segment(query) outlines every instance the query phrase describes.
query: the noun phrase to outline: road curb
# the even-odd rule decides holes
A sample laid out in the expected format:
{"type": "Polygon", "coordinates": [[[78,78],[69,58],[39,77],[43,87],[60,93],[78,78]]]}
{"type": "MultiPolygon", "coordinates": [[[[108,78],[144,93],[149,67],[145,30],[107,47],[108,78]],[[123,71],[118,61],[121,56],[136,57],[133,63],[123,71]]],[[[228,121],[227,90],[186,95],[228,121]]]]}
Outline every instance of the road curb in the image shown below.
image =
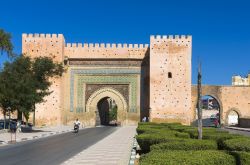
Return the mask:
{"type": "MultiPolygon", "coordinates": [[[[55,135],[64,134],[64,133],[73,132],[73,129],[67,129],[67,130],[52,132],[44,134],[31,136],[32,137],[24,137],[26,138],[17,139],[16,138],[15,143],[12,142],[14,141],[4,141],[0,142],[0,145],[8,145],[17,143],[20,142],[32,140],[43,138],[48,137],[55,135]]],[[[81,130],[88,128],[90,127],[86,127],[84,128],[78,129],[81,130]]]]}
{"type": "Polygon", "coordinates": [[[235,130],[242,131],[250,132],[250,129],[243,128],[231,127],[225,127],[223,128],[235,130]]]}

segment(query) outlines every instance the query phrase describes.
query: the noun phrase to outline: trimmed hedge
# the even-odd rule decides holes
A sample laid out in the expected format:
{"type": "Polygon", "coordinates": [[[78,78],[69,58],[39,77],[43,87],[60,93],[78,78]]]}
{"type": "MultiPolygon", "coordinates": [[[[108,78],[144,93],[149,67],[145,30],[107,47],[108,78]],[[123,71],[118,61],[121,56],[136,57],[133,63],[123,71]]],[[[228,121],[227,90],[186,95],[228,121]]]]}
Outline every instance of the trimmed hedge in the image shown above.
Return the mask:
{"type": "Polygon", "coordinates": [[[230,153],[234,156],[235,156],[237,163],[237,165],[250,165],[250,153],[248,152],[234,152],[230,153]]]}
{"type": "Polygon", "coordinates": [[[180,138],[189,139],[190,137],[191,136],[187,133],[183,132],[177,132],[176,131],[175,136],[180,138]]]}
{"type": "Polygon", "coordinates": [[[216,150],[218,149],[217,144],[215,141],[209,140],[204,140],[188,139],[190,140],[178,141],[174,141],[170,143],[162,143],[154,145],[153,144],[150,148],[151,152],[153,150],[159,150],[163,151],[172,150],[187,150],[185,151],[192,150],[216,150]]]}
{"type": "Polygon", "coordinates": [[[237,164],[233,156],[226,153],[227,152],[217,151],[206,150],[200,151],[170,151],[160,152],[157,150],[155,150],[141,157],[140,161],[140,165],[233,165],[237,164]]]}
{"type": "Polygon", "coordinates": [[[248,151],[249,153],[250,149],[250,138],[244,137],[243,138],[239,138],[231,139],[224,141],[223,141],[222,145],[223,149],[225,149],[231,151],[248,151]]]}
{"type": "Polygon", "coordinates": [[[162,143],[166,142],[181,141],[184,139],[177,138],[173,135],[175,134],[167,136],[163,136],[163,134],[142,134],[137,136],[136,137],[137,141],[141,149],[141,152],[144,153],[148,153],[150,150],[150,146],[154,144],[162,143]]]}

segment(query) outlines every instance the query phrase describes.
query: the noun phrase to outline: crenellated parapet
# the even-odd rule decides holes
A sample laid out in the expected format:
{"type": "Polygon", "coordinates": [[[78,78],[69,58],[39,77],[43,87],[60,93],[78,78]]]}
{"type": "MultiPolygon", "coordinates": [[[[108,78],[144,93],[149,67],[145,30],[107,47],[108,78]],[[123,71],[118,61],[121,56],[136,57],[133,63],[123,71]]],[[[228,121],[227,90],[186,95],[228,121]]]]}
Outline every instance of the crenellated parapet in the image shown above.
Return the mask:
{"type": "Polygon", "coordinates": [[[162,54],[167,53],[171,53],[178,54],[181,50],[185,50],[186,48],[191,47],[192,41],[192,36],[188,35],[162,35],[164,36],[159,35],[153,36],[155,35],[151,35],[150,38],[150,47],[151,51],[162,54]]]}
{"type": "Polygon", "coordinates": [[[34,57],[45,56],[53,58],[56,61],[60,62],[63,60],[64,46],[64,38],[62,34],[36,34],[38,33],[32,34],[24,34],[26,33],[22,34],[22,53],[34,58],[34,57]]]}
{"type": "Polygon", "coordinates": [[[96,44],[90,43],[83,43],[85,44],[79,43],[67,43],[65,49],[65,55],[69,58],[94,58],[92,59],[99,58],[115,58],[119,59],[126,58],[131,59],[129,58],[143,59],[145,56],[149,48],[149,44],[115,44],[105,43],[107,44],[101,43],[94,43],[96,44]]]}

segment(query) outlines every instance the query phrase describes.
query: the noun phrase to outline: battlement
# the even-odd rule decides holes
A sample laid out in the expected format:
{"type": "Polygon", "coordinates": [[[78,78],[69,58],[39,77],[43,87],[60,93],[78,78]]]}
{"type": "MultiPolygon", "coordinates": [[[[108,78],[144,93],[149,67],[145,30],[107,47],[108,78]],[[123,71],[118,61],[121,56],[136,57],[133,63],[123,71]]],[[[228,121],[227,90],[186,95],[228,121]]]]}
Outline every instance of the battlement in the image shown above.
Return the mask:
{"type": "Polygon", "coordinates": [[[118,43],[119,44],[111,43],[113,44],[107,43],[83,43],[85,44],[79,43],[67,43],[66,46],[68,48],[72,47],[75,48],[98,48],[96,49],[101,48],[112,48],[117,49],[118,47],[118,49],[122,48],[139,49],[137,48],[142,49],[149,48],[149,44],[125,44],[127,43],[122,44],[118,43]]]}
{"type": "Polygon", "coordinates": [[[67,43],[65,46],[65,55],[69,57],[70,58],[117,58],[130,58],[143,59],[145,56],[149,48],[149,44],[129,44],[123,43],[125,44],[117,43],[119,44],[111,43],[113,44],[107,43],[79,43],[67,43]]]}
{"type": "Polygon", "coordinates": [[[190,35],[151,35],[150,38],[151,40],[156,39],[174,39],[187,40],[191,40],[192,38],[192,36],[190,35]]]}
{"type": "Polygon", "coordinates": [[[63,34],[48,34],[50,33],[46,34],[42,33],[41,34],[37,33],[32,34],[34,33],[28,33],[30,34],[23,33],[22,36],[22,38],[53,38],[54,39],[63,38],[63,34]]]}

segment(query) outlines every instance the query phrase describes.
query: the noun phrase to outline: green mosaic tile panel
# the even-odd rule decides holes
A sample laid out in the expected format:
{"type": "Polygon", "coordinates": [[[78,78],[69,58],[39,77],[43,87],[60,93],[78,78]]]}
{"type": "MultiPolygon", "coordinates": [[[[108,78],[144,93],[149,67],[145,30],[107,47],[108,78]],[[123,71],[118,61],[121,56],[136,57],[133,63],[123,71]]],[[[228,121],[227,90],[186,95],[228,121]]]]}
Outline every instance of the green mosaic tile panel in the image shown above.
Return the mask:
{"type": "Polygon", "coordinates": [[[78,109],[85,111],[85,106],[83,105],[84,95],[83,85],[84,83],[89,84],[130,84],[130,101],[131,103],[129,107],[129,111],[132,112],[136,112],[137,94],[137,76],[135,75],[130,75],[132,76],[127,75],[123,76],[92,76],[78,75],[77,95],[77,107],[79,107],[78,109]]]}

